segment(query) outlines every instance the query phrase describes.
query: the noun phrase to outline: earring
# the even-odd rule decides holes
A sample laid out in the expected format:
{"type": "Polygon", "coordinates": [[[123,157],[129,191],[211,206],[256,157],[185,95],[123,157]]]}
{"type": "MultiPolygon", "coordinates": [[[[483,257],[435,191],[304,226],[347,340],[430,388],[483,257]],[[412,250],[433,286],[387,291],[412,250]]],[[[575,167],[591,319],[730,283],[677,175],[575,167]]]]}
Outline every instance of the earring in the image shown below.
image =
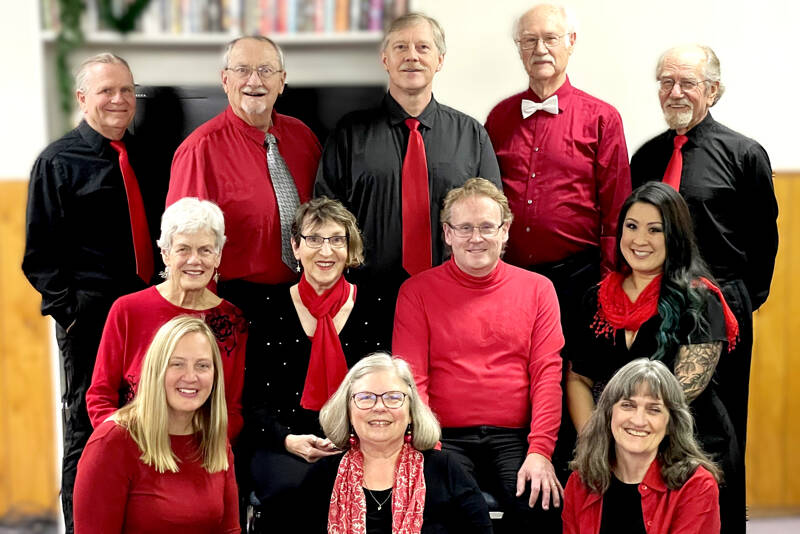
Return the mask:
{"type": "Polygon", "coordinates": [[[301,265],[299,261],[298,262],[297,260],[295,269],[297,273],[301,273],[302,272],[301,265]]]}
{"type": "Polygon", "coordinates": [[[358,440],[355,434],[354,435],[354,430],[351,428],[349,440],[348,439],[351,448],[352,448],[356,447],[358,440]]]}
{"type": "Polygon", "coordinates": [[[215,268],[214,271],[213,278],[215,283],[217,283],[219,279],[219,272],[217,268],[215,268]]]}
{"type": "Polygon", "coordinates": [[[164,279],[166,280],[169,279],[170,271],[169,266],[165,266],[164,270],[159,273],[159,276],[164,279]]]}
{"type": "Polygon", "coordinates": [[[404,438],[405,443],[411,444],[413,440],[412,428],[412,424],[409,423],[408,427],[407,425],[407,430],[405,435],[404,438]]]}

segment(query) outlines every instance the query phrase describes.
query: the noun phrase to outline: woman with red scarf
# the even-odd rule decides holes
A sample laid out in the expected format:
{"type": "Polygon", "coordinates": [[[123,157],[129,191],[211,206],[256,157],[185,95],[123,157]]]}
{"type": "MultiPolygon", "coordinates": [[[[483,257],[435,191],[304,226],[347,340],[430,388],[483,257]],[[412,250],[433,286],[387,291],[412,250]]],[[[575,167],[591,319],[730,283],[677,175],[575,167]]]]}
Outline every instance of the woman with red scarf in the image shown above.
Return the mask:
{"type": "Polygon", "coordinates": [[[492,529],[485,500],[473,478],[466,474],[458,461],[445,452],[434,449],[441,436],[439,424],[430,409],[421,401],[409,365],[402,359],[379,353],[366,356],[350,370],[339,389],[324,406],[320,414],[320,422],[330,441],[345,451],[343,455],[324,459],[313,466],[302,492],[306,512],[293,531],[307,534],[490,534],[492,529]]]}
{"type": "MultiPolygon", "coordinates": [[[[618,251],[616,269],[588,292],[584,300],[583,314],[574,330],[575,334],[567,343],[570,366],[566,387],[567,403],[572,420],[579,433],[588,421],[600,393],[616,371],[632,360],[643,357],[663,362],[672,370],[681,385],[694,416],[701,445],[721,466],[726,479],[735,480],[741,460],[728,413],[718,397],[713,379],[718,360],[735,345],[738,329],[735,318],[707,270],[697,249],[688,208],[681,195],[672,188],[659,182],[649,182],[634,191],[621,208],[617,233],[618,251]]],[[[726,489],[723,485],[720,490],[723,533],[727,524],[736,524],[745,511],[726,509],[726,489]]]]}
{"type": "Polygon", "coordinates": [[[369,329],[369,319],[358,306],[356,286],[347,282],[343,275],[346,268],[358,266],[363,262],[363,244],[354,216],[337,201],[322,197],[307,202],[298,208],[292,230],[292,247],[302,272],[299,283],[287,288],[285,294],[264,303],[271,327],[264,337],[264,346],[247,359],[243,400],[245,427],[236,452],[240,481],[246,489],[252,489],[260,502],[260,516],[269,519],[269,531],[280,531],[284,520],[288,532],[295,519],[294,511],[302,499],[296,492],[311,464],[320,458],[340,452],[322,435],[318,420],[318,411],[338,387],[350,367],[367,353],[384,347],[369,329]]]}

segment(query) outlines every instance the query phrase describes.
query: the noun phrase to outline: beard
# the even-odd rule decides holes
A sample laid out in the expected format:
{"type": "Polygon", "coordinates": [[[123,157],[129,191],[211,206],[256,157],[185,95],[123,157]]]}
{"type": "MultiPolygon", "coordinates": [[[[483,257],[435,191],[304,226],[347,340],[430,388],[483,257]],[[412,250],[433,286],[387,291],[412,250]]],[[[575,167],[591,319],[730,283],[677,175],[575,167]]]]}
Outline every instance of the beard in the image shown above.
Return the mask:
{"type": "Polygon", "coordinates": [[[680,111],[673,110],[667,107],[663,108],[663,116],[670,129],[679,130],[688,128],[693,118],[693,105],[687,100],[681,100],[676,102],[667,102],[669,103],[677,103],[687,105],[688,109],[680,111]]]}

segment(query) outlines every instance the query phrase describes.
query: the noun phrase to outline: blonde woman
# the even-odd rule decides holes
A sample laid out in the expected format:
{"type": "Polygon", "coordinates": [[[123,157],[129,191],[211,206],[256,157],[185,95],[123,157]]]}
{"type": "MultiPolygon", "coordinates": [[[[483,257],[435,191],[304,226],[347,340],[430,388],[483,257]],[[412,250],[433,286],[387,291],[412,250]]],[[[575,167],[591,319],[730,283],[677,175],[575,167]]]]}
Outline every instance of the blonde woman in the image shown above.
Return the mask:
{"type": "Polygon", "coordinates": [[[233,457],[226,439],[227,417],[221,359],[215,336],[202,319],[180,315],[164,324],[158,331],[145,356],[138,390],[135,399],[97,427],[89,440],[79,463],[74,496],[75,530],[76,534],[113,533],[238,533],[238,498],[233,467],[233,457]]]}

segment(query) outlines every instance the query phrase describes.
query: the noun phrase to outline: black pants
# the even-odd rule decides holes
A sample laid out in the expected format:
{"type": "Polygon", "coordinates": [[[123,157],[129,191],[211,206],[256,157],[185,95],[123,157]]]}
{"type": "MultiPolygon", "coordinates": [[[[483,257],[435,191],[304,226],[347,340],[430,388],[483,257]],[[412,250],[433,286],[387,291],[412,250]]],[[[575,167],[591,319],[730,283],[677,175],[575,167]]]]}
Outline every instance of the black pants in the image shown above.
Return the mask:
{"type": "Polygon", "coordinates": [[[312,464],[286,451],[277,451],[262,449],[255,452],[250,465],[250,474],[252,478],[253,490],[260,502],[261,517],[266,518],[272,532],[292,532],[296,527],[298,517],[302,517],[307,511],[306,503],[299,491],[310,471],[312,464]]]}
{"type": "Polygon", "coordinates": [[[568,368],[570,337],[581,308],[586,291],[600,281],[600,249],[593,248],[576,254],[557,262],[530,266],[528,269],[543,275],[550,279],[554,286],[559,300],[562,330],[567,344],[562,352],[563,367],[562,372],[562,415],[556,447],[552,459],[556,474],[564,486],[571,472],[567,465],[572,458],[576,440],[576,432],[567,409],[565,389],[566,377],[568,368]]]}
{"type": "Polygon", "coordinates": [[[521,497],[516,497],[517,474],[527,455],[528,447],[527,436],[530,430],[481,426],[465,428],[442,428],[442,448],[457,458],[466,471],[474,476],[481,490],[492,494],[501,505],[504,515],[499,527],[503,533],[531,533],[544,534],[561,532],[560,514],[562,509],[551,506],[548,511],[541,508],[541,498],[532,509],[528,504],[530,493],[529,485],[521,497]]]}
{"type": "Polygon", "coordinates": [[[85,445],[93,430],[87,412],[85,396],[90,384],[101,336],[109,306],[100,306],[89,312],[82,312],[73,326],[67,332],[60,325],[56,324],[56,336],[60,354],[63,431],[63,450],[61,495],[66,534],[73,534],[73,491],[77,470],[77,465],[85,445]]]}

